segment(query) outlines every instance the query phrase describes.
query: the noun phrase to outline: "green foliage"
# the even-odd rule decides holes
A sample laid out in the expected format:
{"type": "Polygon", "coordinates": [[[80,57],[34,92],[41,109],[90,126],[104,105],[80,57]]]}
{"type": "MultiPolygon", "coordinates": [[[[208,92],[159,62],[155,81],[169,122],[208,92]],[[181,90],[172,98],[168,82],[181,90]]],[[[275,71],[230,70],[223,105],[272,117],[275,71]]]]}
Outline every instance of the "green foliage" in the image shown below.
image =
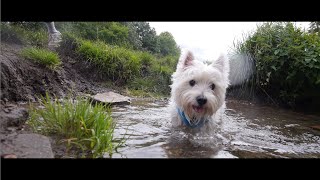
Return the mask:
{"type": "Polygon", "coordinates": [[[140,38],[138,33],[137,31],[137,27],[136,27],[134,22],[123,22],[121,23],[127,27],[129,32],[128,33],[128,41],[132,48],[132,49],[137,50],[143,50],[142,46],[143,42],[142,44],[142,38],[140,38]]]}
{"type": "Polygon", "coordinates": [[[127,89],[127,95],[135,97],[146,98],[157,98],[155,99],[163,97],[163,94],[155,93],[149,91],[143,90],[129,89],[131,90],[127,89]]]}
{"type": "Polygon", "coordinates": [[[78,47],[77,52],[81,55],[87,60],[93,64],[97,66],[99,71],[115,81],[119,81],[119,83],[124,83],[133,78],[139,75],[141,64],[140,60],[138,56],[139,54],[124,48],[107,45],[102,42],[94,42],[83,40],[78,47]]]}
{"type": "Polygon", "coordinates": [[[129,31],[129,41],[130,43],[133,47],[133,49],[147,51],[153,54],[159,54],[163,56],[169,55],[176,56],[180,54],[180,49],[177,45],[175,41],[173,36],[168,32],[164,32],[157,36],[154,28],[151,28],[148,22],[124,22],[121,24],[123,24],[128,27],[129,31]]]}
{"type": "MultiPolygon", "coordinates": [[[[171,82],[170,78],[175,68],[180,51],[172,35],[168,32],[164,32],[157,36],[155,29],[150,27],[149,22],[55,22],[56,27],[62,34],[63,40],[58,52],[76,59],[83,59],[97,67],[97,73],[109,80],[113,81],[117,85],[127,85],[136,90],[145,90],[156,93],[169,94],[170,90],[169,86],[171,82]],[[142,83],[138,86],[139,79],[149,82],[142,83]]],[[[46,48],[48,41],[45,23],[21,22],[16,23],[1,23],[2,26],[8,29],[2,30],[1,34],[8,34],[0,38],[6,37],[10,38],[15,37],[27,44],[46,48]]],[[[33,55],[28,55],[28,59],[37,59],[37,62],[45,64],[52,61],[46,61],[42,58],[35,58],[36,54],[42,54],[33,50],[33,55]]]]}
{"type": "Polygon", "coordinates": [[[57,53],[45,49],[30,47],[32,48],[24,48],[21,52],[21,54],[23,57],[32,61],[48,67],[49,68],[53,69],[57,67],[61,64],[61,61],[57,53]]]}
{"type": "Polygon", "coordinates": [[[155,85],[156,85],[156,80],[152,77],[148,76],[150,77],[136,78],[131,82],[129,84],[129,88],[135,90],[140,90],[146,92],[153,92],[157,91],[157,89],[155,85]]]}
{"type": "Polygon", "coordinates": [[[128,39],[129,33],[129,29],[125,26],[120,23],[116,22],[72,22],[74,23],[68,22],[70,23],[56,23],[62,33],[67,33],[65,32],[71,33],[83,39],[90,40],[100,41],[113,45],[126,46],[129,44],[128,39]]]}
{"type": "Polygon", "coordinates": [[[54,99],[52,101],[47,92],[46,97],[41,98],[40,104],[43,108],[37,108],[30,104],[30,120],[26,122],[31,126],[34,131],[47,135],[56,135],[60,137],[61,141],[66,143],[69,148],[76,148],[81,150],[86,153],[89,151],[88,156],[97,157],[102,157],[105,152],[112,156],[113,153],[119,145],[124,142],[123,140],[117,144],[114,143],[114,136],[113,136],[115,125],[112,119],[110,109],[108,106],[96,103],[95,105],[91,105],[90,101],[84,98],[77,97],[75,100],[71,98],[66,98],[62,100],[54,99]]]}
{"type": "Polygon", "coordinates": [[[265,23],[257,28],[257,30],[242,43],[238,44],[236,48],[240,52],[246,52],[251,54],[255,61],[255,66],[256,70],[255,75],[255,85],[262,89],[274,99],[278,100],[282,103],[293,107],[301,102],[306,101],[319,102],[320,98],[320,37],[317,35],[304,32],[297,28],[291,23],[282,23],[265,23]]]}
{"type": "Polygon", "coordinates": [[[315,21],[310,23],[309,32],[312,33],[318,33],[319,36],[320,34],[320,21],[315,21]]]}
{"type": "Polygon", "coordinates": [[[67,32],[71,32],[77,36],[83,39],[90,40],[98,40],[104,42],[108,44],[121,46],[127,48],[145,51],[155,54],[161,53],[163,55],[175,55],[180,51],[175,42],[171,34],[167,32],[163,33],[163,35],[157,36],[155,29],[150,27],[149,23],[145,22],[85,22],[63,23],[55,23],[62,33],[67,32]],[[162,48],[162,52],[160,52],[160,48],[162,48]],[[161,36],[161,43],[159,38],[160,38],[161,36]],[[172,50],[169,48],[174,48],[172,50]]]}
{"type": "Polygon", "coordinates": [[[155,29],[150,27],[149,23],[145,22],[133,22],[133,27],[135,28],[136,32],[138,35],[139,39],[142,43],[142,49],[149,52],[154,54],[159,53],[159,44],[155,29]]]}
{"type": "Polygon", "coordinates": [[[180,49],[178,48],[173,36],[172,35],[171,33],[167,32],[162,32],[159,36],[159,44],[160,54],[164,56],[171,55],[175,56],[179,56],[180,53],[180,49]]]}
{"type": "Polygon", "coordinates": [[[42,29],[44,29],[44,23],[40,22],[12,22],[11,24],[18,27],[25,29],[27,29],[33,31],[38,31],[42,29]]]}
{"type": "Polygon", "coordinates": [[[1,25],[1,40],[8,41],[13,41],[16,43],[21,43],[26,45],[30,45],[40,47],[46,47],[48,43],[48,36],[45,27],[45,25],[41,23],[29,22],[24,22],[6,23],[2,22],[1,25]]]}
{"type": "Polygon", "coordinates": [[[170,92],[171,74],[174,72],[178,58],[177,56],[169,56],[158,58],[151,54],[146,52],[130,50],[125,48],[108,45],[102,42],[94,42],[86,40],[75,38],[73,43],[72,41],[72,35],[65,39],[69,41],[68,43],[74,45],[65,45],[66,47],[71,46],[75,46],[75,52],[83,59],[97,67],[97,73],[101,74],[114,82],[118,85],[128,85],[129,88],[136,90],[141,90],[168,95],[170,92]]]}
{"type": "Polygon", "coordinates": [[[141,90],[150,92],[164,95],[168,95],[170,92],[171,76],[175,70],[178,59],[178,57],[171,57],[167,56],[159,59],[151,59],[151,61],[144,61],[149,63],[146,67],[144,72],[145,73],[141,75],[141,78],[137,78],[133,81],[129,83],[129,87],[136,90],[141,90]]]}

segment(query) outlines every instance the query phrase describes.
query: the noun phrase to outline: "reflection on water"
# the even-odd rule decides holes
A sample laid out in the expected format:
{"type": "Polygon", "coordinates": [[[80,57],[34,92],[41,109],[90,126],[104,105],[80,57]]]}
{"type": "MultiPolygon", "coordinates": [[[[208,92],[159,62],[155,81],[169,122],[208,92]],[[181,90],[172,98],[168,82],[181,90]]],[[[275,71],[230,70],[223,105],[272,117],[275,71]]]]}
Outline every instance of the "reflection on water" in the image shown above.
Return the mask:
{"type": "Polygon", "coordinates": [[[223,120],[223,124],[215,134],[210,136],[195,136],[189,135],[178,130],[171,129],[170,117],[168,107],[166,103],[161,101],[157,102],[143,100],[135,101],[130,105],[122,107],[113,107],[113,117],[117,125],[115,132],[116,137],[129,136],[124,147],[118,149],[119,153],[114,154],[112,158],[266,158],[270,157],[289,158],[316,158],[320,157],[320,132],[309,127],[320,124],[320,117],[313,116],[296,113],[290,111],[233,100],[228,100],[227,105],[226,116],[223,120]]]}

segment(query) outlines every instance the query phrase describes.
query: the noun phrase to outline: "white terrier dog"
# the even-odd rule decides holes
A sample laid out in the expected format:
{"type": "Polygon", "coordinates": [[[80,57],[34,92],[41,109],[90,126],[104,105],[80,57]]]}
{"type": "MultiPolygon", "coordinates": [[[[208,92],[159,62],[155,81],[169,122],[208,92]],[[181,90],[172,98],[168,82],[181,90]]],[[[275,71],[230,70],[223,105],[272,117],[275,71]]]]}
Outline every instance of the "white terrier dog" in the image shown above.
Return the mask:
{"type": "Polygon", "coordinates": [[[229,84],[228,74],[229,76],[229,61],[223,54],[214,62],[210,64],[206,64],[201,61],[195,60],[193,54],[189,51],[182,54],[177,65],[176,71],[172,76],[171,95],[170,105],[171,111],[172,123],[173,127],[181,127],[185,129],[201,131],[207,131],[202,128],[210,130],[221,123],[221,117],[223,113],[224,115],[226,90],[229,84]]]}

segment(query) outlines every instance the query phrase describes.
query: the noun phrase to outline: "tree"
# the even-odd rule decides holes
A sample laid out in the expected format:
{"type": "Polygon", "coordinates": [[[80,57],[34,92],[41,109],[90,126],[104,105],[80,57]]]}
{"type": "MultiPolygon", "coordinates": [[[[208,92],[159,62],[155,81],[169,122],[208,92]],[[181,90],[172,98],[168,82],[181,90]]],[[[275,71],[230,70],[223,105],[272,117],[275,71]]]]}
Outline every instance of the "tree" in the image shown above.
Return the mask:
{"type": "Polygon", "coordinates": [[[118,22],[121,24],[127,27],[129,31],[128,34],[128,40],[131,45],[134,48],[132,49],[141,50],[143,49],[142,46],[142,42],[137,31],[137,28],[134,22],[118,22]]]}
{"type": "Polygon", "coordinates": [[[136,29],[137,35],[138,33],[139,38],[142,43],[142,47],[143,49],[151,52],[152,53],[158,53],[159,51],[159,47],[158,40],[155,29],[150,27],[149,23],[145,22],[133,22],[133,25],[136,29]]]}
{"type": "Polygon", "coordinates": [[[127,27],[120,23],[116,22],[76,22],[72,24],[72,31],[79,36],[86,39],[95,40],[101,40],[109,44],[118,45],[125,45],[127,42],[129,34],[129,31],[127,27]]]}
{"type": "Polygon", "coordinates": [[[175,41],[174,38],[171,33],[167,32],[163,32],[159,35],[158,40],[159,38],[159,46],[160,54],[164,56],[170,55],[177,56],[180,54],[180,50],[175,41]]]}
{"type": "Polygon", "coordinates": [[[311,22],[309,28],[309,33],[311,33],[320,32],[320,21],[313,21],[315,22],[311,22]]]}

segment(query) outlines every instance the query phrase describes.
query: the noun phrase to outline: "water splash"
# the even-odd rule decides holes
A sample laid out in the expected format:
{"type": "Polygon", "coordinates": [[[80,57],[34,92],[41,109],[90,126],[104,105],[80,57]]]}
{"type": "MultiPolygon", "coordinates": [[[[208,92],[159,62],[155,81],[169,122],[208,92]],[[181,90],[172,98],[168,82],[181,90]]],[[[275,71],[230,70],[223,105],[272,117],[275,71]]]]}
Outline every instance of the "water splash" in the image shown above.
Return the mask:
{"type": "Polygon", "coordinates": [[[155,103],[151,101],[140,101],[129,106],[121,107],[114,107],[113,112],[113,119],[118,123],[115,133],[115,137],[123,137],[124,134],[130,135],[124,147],[120,148],[118,153],[114,154],[113,158],[215,158],[261,158],[270,157],[291,158],[320,157],[320,132],[309,127],[319,124],[318,117],[305,115],[289,111],[271,107],[264,106],[237,100],[227,100],[227,106],[226,115],[223,120],[223,124],[215,134],[206,136],[193,136],[178,130],[174,131],[171,127],[169,110],[166,103],[155,103]]]}
{"type": "Polygon", "coordinates": [[[229,76],[230,84],[231,86],[235,86],[240,85],[248,81],[253,73],[254,73],[254,61],[251,55],[249,54],[241,53],[243,54],[231,53],[227,55],[229,56],[230,70],[229,76]]]}

